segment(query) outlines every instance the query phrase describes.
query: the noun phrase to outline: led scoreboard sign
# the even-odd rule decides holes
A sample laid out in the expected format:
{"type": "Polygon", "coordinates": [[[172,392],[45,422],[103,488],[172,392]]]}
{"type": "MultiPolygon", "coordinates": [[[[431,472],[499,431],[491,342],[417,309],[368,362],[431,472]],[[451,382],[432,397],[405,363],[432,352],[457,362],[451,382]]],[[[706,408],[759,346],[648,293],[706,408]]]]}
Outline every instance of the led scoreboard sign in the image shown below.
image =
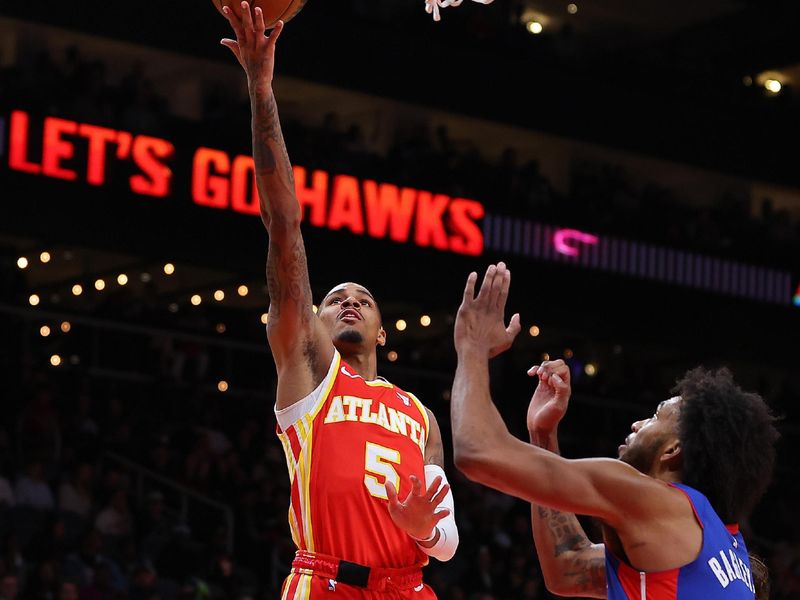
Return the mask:
{"type": "MultiPolygon", "coordinates": [[[[499,215],[487,214],[481,202],[319,170],[293,166],[297,197],[303,211],[303,221],[315,227],[471,256],[478,256],[488,250],[502,255],[515,254],[535,260],[567,264],[765,302],[800,305],[800,287],[795,294],[788,272],[620,239],[499,215]]],[[[201,146],[184,156],[170,140],[51,116],[34,123],[27,111],[14,110],[8,122],[8,167],[14,171],[95,186],[120,185],[119,170],[111,166],[124,165],[127,170],[124,183],[134,195],[156,198],[187,195],[196,206],[258,216],[259,208],[252,157],[201,146]],[[175,181],[174,166],[189,163],[190,181],[175,181]]],[[[5,121],[0,116],[0,139],[5,121]]]]}
{"type": "MultiPolygon", "coordinates": [[[[484,217],[484,206],[477,201],[392,185],[319,170],[309,172],[301,166],[294,166],[298,201],[304,209],[304,220],[314,226],[335,230],[346,229],[355,234],[413,244],[461,254],[480,255],[483,250],[482,232],[477,222],[484,217]]],[[[10,116],[9,167],[13,170],[70,181],[83,180],[90,185],[101,186],[107,184],[108,156],[118,161],[131,161],[137,172],[129,177],[128,186],[134,194],[163,198],[172,194],[174,186],[171,164],[177,156],[174,144],[164,139],[53,117],[44,118],[42,129],[41,154],[36,157],[31,156],[31,125],[28,113],[14,110],[10,116]],[[77,145],[87,147],[84,164],[75,165],[77,145]]],[[[196,205],[254,215],[259,214],[258,193],[255,184],[253,158],[243,155],[231,157],[226,151],[202,147],[193,152],[190,196],[196,205]]]]}

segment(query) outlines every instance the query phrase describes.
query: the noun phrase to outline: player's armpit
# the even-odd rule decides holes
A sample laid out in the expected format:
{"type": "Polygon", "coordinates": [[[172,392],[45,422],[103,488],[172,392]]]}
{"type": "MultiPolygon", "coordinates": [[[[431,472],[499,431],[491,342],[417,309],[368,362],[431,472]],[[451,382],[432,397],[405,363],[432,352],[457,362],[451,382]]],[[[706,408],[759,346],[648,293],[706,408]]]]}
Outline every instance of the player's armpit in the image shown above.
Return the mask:
{"type": "Polygon", "coordinates": [[[430,410],[426,408],[429,422],[429,430],[426,443],[424,460],[426,465],[432,464],[444,468],[444,452],[440,429],[435,416],[430,410]]]}

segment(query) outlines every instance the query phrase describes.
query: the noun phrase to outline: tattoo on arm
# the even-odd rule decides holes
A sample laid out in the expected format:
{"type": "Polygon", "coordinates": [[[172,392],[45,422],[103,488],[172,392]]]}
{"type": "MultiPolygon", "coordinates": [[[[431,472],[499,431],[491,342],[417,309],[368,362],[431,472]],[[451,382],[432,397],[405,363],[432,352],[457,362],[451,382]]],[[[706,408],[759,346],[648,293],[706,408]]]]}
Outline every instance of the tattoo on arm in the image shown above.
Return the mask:
{"type": "Polygon", "coordinates": [[[585,592],[602,593],[606,586],[605,571],[605,557],[601,550],[593,551],[593,545],[585,534],[575,515],[541,506],[536,506],[536,513],[540,525],[544,525],[552,538],[552,557],[563,559],[561,575],[568,583],[571,590],[576,593],[585,592]]]}
{"type": "MultiPolygon", "coordinates": [[[[270,238],[267,266],[267,279],[271,310],[270,317],[270,323],[279,319],[281,311],[281,305],[287,301],[297,305],[310,306],[312,302],[312,294],[308,277],[307,260],[302,236],[298,234],[291,247],[282,248],[270,238]]],[[[300,310],[300,316],[304,324],[309,322],[312,314],[310,310],[300,310]]]]}
{"type": "Polygon", "coordinates": [[[574,581],[574,590],[577,592],[602,592],[606,587],[605,562],[605,557],[597,553],[586,557],[578,555],[571,564],[569,569],[565,572],[565,576],[572,578],[574,581]]]}
{"type": "Polygon", "coordinates": [[[294,184],[294,176],[282,132],[274,94],[270,93],[266,101],[260,102],[254,97],[252,126],[253,132],[253,153],[256,175],[275,175],[279,162],[288,183],[294,184]]]}
{"type": "Polygon", "coordinates": [[[429,409],[424,408],[428,416],[429,428],[427,439],[424,452],[424,459],[425,465],[435,465],[444,468],[444,452],[443,443],[439,426],[435,416],[429,409]]]}
{"type": "Polygon", "coordinates": [[[425,450],[425,465],[437,465],[444,468],[444,456],[443,445],[440,438],[437,443],[427,443],[425,450]]]}
{"type": "Polygon", "coordinates": [[[554,543],[554,556],[559,556],[568,551],[577,551],[587,547],[591,546],[591,542],[587,539],[580,526],[575,516],[542,506],[537,506],[537,512],[539,517],[548,528],[553,537],[554,543]]]}

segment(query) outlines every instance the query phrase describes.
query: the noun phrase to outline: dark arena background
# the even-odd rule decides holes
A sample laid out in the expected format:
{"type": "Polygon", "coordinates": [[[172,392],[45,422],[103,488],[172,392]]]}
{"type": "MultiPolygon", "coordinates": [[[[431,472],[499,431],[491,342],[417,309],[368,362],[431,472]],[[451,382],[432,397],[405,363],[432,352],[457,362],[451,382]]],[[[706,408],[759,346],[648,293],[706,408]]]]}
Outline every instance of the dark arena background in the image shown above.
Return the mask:
{"type": "MultiPolygon", "coordinates": [[[[423,0],[312,0],[286,28],[278,45],[276,93],[298,188],[315,299],[341,280],[365,282],[380,300],[389,341],[379,353],[379,372],[416,394],[435,412],[442,427],[462,543],[454,560],[426,567],[426,577],[443,600],[528,600],[548,597],[536,562],[527,504],[471,484],[453,468],[448,412],[455,361],[451,330],[467,273],[505,259],[514,273],[509,308],[522,314],[523,331],[511,351],[492,362],[493,396],[513,433],[526,439],[525,412],[534,384],[524,371],[544,359],[564,357],[572,368],[574,395],[560,434],[565,457],[614,456],[632,421],[648,416],[686,368],[729,366],[742,386],[762,394],[781,418],[778,465],[772,486],[743,528],[751,551],[764,557],[772,573],[772,599],[800,599],[800,409],[800,177],[796,148],[800,133],[800,4],[794,0],[702,0],[665,3],[619,0],[503,0],[444,9],[439,24],[425,13],[423,0]]],[[[249,105],[243,71],[219,41],[230,30],[211,2],[5,2],[0,5],[0,399],[0,599],[274,600],[294,554],[287,523],[288,478],[273,414],[275,371],[265,338],[267,240],[253,192],[249,105]]]]}

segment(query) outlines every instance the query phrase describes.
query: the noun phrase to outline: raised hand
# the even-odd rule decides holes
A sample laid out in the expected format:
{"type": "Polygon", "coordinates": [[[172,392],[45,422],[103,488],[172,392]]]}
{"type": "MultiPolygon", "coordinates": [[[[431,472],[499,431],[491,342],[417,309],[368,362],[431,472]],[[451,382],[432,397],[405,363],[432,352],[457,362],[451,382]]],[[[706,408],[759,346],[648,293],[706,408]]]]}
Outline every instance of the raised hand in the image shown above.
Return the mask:
{"type": "Polygon", "coordinates": [[[385,485],[389,505],[389,513],[394,523],[412,537],[418,540],[424,540],[430,537],[437,523],[451,513],[447,508],[437,509],[449,491],[448,483],[440,487],[442,479],[439,475],[431,483],[427,490],[423,490],[422,482],[416,477],[412,475],[410,479],[413,488],[402,503],[398,497],[397,491],[392,482],[387,481],[385,485]]]}
{"type": "Polygon", "coordinates": [[[547,435],[553,433],[566,412],[571,392],[570,381],[570,370],[563,360],[546,361],[529,369],[528,375],[539,379],[538,384],[530,402],[527,414],[527,424],[530,434],[547,435]]]}
{"type": "Polygon", "coordinates": [[[245,1],[241,2],[241,18],[236,15],[229,5],[230,0],[224,0],[223,13],[231,25],[236,36],[236,41],[225,37],[220,43],[231,50],[247,74],[249,86],[271,86],[274,72],[275,47],[284,25],[283,21],[278,21],[268,38],[265,34],[266,28],[263,13],[260,7],[256,7],[251,11],[249,3],[245,1]]]}
{"type": "Polygon", "coordinates": [[[507,327],[504,323],[504,313],[510,285],[511,273],[502,261],[496,265],[490,265],[487,269],[484,279],[477,297],[475,297],[475,285],[478,275],[473,272],[468,277],[462,302],[457,315],[454,333],[455,344],[457,352],[470,348],[484,352],[491,358],[507,350],[521,329],[519,314],[513,315],[507,327]]]}

